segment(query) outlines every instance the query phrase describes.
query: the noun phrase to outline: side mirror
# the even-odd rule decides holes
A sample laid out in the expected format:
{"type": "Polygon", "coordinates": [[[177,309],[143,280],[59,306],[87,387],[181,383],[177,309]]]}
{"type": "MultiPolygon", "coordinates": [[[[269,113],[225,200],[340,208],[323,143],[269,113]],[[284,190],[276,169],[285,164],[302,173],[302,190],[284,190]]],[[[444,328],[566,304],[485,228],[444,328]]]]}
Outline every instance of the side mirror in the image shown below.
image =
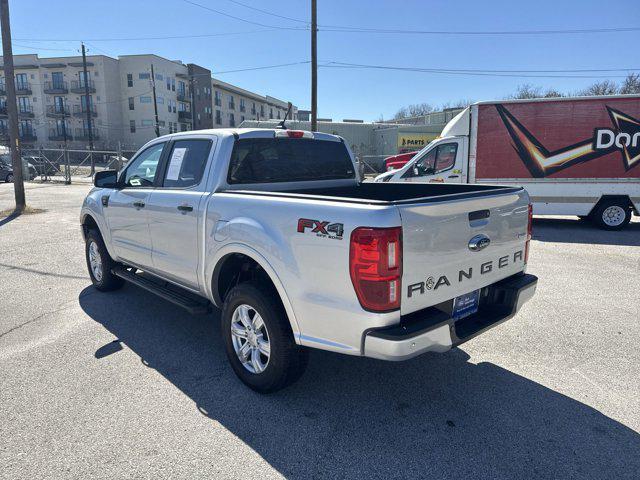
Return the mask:
{"type": "Polygon", "coordinates": [[[94,177],[94,186],[100,188],[115,188],[117,185],[117,171],[113,170],[104,170],[96,173],[94,177]]]}

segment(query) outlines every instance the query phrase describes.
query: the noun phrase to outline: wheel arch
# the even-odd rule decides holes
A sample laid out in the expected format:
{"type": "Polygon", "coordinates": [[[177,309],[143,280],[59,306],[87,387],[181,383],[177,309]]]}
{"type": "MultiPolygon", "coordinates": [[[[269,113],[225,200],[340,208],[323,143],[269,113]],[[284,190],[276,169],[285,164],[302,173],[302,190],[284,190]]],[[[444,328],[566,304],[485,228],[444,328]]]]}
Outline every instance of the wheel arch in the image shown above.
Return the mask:
{"type": "Polygon", "coordinates": [[[589,215],[593,214],[605,203],[613,201],[621,201],[626,203],[629,208],[635,211],[636,215],[640,214],[631,199],[629,195],[606,194],[601,196],[591,209],[589,215]]]}
{"type": "Polygon", "coordinates": [[[261,254],[249,246],[241,244],[231,244],[225,246],[218,251],[209,276],[210,297],[217,306],[221,307],[224,301],[224,296],[233,286],[233,280],[238,279],[237,274],[242,272],[238,270],[246,267],[248,261],[250,269],[254,264],[259,268],[276,292],[287,314],[296,343],[299,343],[299,335],[300,331],[294,311],[283,284],[275,270],[261,254]]]}

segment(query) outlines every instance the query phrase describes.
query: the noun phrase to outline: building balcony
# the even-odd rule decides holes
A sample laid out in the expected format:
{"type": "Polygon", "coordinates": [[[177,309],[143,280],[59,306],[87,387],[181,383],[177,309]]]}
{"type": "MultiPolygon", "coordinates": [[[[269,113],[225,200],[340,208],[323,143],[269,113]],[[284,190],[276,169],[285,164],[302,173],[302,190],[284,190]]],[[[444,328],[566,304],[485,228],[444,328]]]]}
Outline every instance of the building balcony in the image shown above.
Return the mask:
{"type": "Polygon", "coordinates": [[[190,111],[179,111],[178,114],[178,119],[182,121],[192,122],[192,115],[190,111]]]}
{"type": "Polygon", "coordinates": [[[70,111],[67,105],[46,105],[46,116],[48,117],[55,118],[67,116],[70,116],[70,111]]]}
{"type": "Polygon", "coordinates": [[[189,102],[191,101],[190,97],[187,92],[178,92],[177,95],[177,100],[183,102],[189,102]]]}
{"type": "Polygon", "coordinates": [[[32,93],[31,86],[29,82],[16,82],[16,95],[31,95],[32,93]]]}
{"type": "Polygon", "coordinates": [[[68,83],[65,81],[46,81],[44,84],[44,94],[68,94],[68,83]]]}
{"type": "Polygon", "coordinates": [[[234,110],[235,110],[235,103],[229,103],[229,109],[234,110]]]}
{"type": "Polygon", "coordinates": [[[78,117],[86,117],[88,112],[90,112],[92,117],[96,117],[97,115],[96,105],[88,105],[90,106],[83,105],[79,105],[75,104],[77,105],[73,105],[73,116],[78,117]]]}
{"type": "Polygon", "coordinates": [[[26,142],[28,143],[37,141],[37,136],[36,136],[34,131],[24,131],[19,133],[19,138],[22,142],[26,142]]]}
{"type": "Polygon", "coordinates": [[[33,108],[30,104],[25,106],[18,106],[18,116],[22,118],[32,118],[34,117],[33,108]]]}
{"type": "MultiPolygon", "coordinates": [[[[73,80],[71,82],[71,92],[74,93],[85,94],[87,90],[85,87],[85,81],[73,80]]],[[[88,87],[88,93],[96,93],[95,85],[93,80],[89,80],[87,85],[88,87]]]]}
{"type": "Polygon", "coordinates": [[[69,141],[73,140],[70,129],[67,127],[66,132],[61,129],[53,128],[49,130],[48,140],[53,141],[69,141]]]}
{"type": "MultiPolygon", "coordinates": [[[[85,128],[75,128],[75,134],[74,138],[78,141],[89,141],[89,129],[85,128]]],[[[98,130],[92,127],[91,132],[92,140],[97,141],[95,140],[100,140],[100,135],[98,130]]]]}

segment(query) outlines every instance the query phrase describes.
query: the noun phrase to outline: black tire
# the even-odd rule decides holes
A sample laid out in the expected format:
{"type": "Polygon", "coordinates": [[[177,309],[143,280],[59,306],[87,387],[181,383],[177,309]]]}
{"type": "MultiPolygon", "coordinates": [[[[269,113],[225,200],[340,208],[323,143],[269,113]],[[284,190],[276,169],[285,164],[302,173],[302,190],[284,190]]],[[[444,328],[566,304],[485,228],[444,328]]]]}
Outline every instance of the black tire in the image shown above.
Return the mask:
{"type": "Polygon", "coordinates": [[[623,199],[612,199],[610,200],[602,201],[595,209],[590,216],[592,221],[601,229],[613,231],[625,228],[630,222],[632,213],[628,202],[623,199]]]}
{"type": "Polygon", "coordinates": [[[13,183],[13,181],[14,175],[11,173],[9,173],[6,177],[5,181],[8,183],[13,183]]]}
{"type": "Polygon", "coordinates": [[[246,282],[236,286],[227,294],[222,308],[221,321],[221,329],[227,356],[232,368],[241,381],[250,388],[260,393],[271,393],[282,389],[298,380],[305,370],[308,362],[308,352],[302,347],[296,345],[288,319],[277,293],[255,282],[246,282]],[[235,350],[231,330],[234,312],[242,305],[248,305],[260,315],[265,326],[270,346],[270,354],[264,370],[259,373],[254,373],[244,366],[235,350]]]}
{"type": "Polygon", "coordinates": [[[105,246],[102,238],[100,234],[97,230],[92,229],[86,234],[85,251],[86,261],[89,274],[92,282],[95,288],[101,291],[112,291],[120,288],[124,285],[124,280],[112,274],[111,270],[118,265],[110,256],[105,246]],[[101,266],[101,274],[97,279],[91,264],[90,255],[92,244],[95,244],[99,258],[99,262],[101,266]]]}

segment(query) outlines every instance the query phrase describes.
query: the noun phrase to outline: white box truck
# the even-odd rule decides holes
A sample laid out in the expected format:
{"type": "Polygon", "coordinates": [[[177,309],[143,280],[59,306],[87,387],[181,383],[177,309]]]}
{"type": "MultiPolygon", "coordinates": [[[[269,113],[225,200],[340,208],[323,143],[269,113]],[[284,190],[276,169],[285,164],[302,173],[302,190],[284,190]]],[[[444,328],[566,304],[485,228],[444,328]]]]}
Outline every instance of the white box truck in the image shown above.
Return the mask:
{"type": "Polygon", "coordinates": [[[376,181],[484,183],[523,185],[531,196],[535,215],[575,215],[588,218],[603,229],[619,230],[629,223],[632,215],[640,213],[640,95],[611,96],[477,102],[461,112],[446,125],[440,137],[429,144],[401,169],[377,176],[376,181]]]}

